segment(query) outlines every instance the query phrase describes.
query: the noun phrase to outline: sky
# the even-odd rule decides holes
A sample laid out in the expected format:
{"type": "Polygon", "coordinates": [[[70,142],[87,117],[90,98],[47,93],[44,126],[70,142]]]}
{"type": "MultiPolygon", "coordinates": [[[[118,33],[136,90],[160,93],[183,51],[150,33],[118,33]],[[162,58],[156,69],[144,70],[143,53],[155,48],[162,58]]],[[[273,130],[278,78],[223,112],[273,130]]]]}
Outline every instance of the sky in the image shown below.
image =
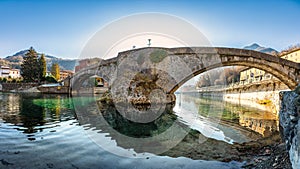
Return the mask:
{"type": "MultiPolygon", "coordinates": [[[[90,1],[72,0],[0,0],[0,57],[5,57],[13,54],[21,50],[28,49],[31,45],[39,52],[44,53],[63,58],[78,58],[88,41],[100,30],[110,23],[124,17],[138,13],[153,12],[168,14],[179,17],[194,25],[210,42],[212,46],[235,47],[240,48],[255,42],[266,47],[271,47],[279,51],[287,48],[288,46],[300,43],[300,1],[292,0],[245,0],[241,1],[225,0],[192,0],[188,1],[180,0],[165,0],[161,1],[157,0],[103,1],[91,0],[90,1]]],[[[145,38],[145,47],[147,42],[145,38]]]]}

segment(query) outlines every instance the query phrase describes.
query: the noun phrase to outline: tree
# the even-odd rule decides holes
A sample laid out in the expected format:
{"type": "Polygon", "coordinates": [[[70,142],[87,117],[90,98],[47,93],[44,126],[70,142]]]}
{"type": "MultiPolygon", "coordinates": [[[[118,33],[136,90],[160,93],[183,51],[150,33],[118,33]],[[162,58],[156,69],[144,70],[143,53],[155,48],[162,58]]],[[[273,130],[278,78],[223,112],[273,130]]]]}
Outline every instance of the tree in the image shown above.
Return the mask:
{"type": "Polygon", "coordinates": [[[57,63],[53,63],[55,64],[52,64],[51,73],[54,78],[58,81],[59,81],[60,77],[60,69],[58,64],[57,63]]]}
{"type": "Polygon", "coordinates": [[[35,51],[32,46],[25,55],[25,57],[22,65],[21,66],[21,74],[23,77],[24,81],[29,82],[39,82],[39,73],[40,71],[38,61],[38,55],[36,51],[35,51]]]}
{"type": "Polygon", "coordinates": [[[47,68],[45,56],[46,55],[42,54],[38,61],[39,62],[39,66],[40,70],[39,69],[40,73],[40,79],[45,79],[47,68]]]}

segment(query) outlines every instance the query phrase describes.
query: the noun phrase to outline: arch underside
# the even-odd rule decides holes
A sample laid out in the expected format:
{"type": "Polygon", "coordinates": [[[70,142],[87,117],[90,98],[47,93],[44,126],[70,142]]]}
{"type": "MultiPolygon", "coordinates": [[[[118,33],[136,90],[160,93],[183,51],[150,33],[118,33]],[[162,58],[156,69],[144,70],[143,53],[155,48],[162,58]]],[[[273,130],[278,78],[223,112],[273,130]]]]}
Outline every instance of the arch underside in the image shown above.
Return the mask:
{"type": "Polygon", "coordinates": [[[169,93],[173,93],[185,83],[189,80],[198,75],[202,73],[206,72],[210,70],[227,66],[243,66],[252,68],[256,68],[264,71],[271,74],[277,78],[287,86],[291,89],[295,89],[298,84],[298,83],[287,74],[281,71],[276,68],[256,62],[239,61],[235,61],[233,62],[225,62],[218,64],[208,66],[198,70],[194,70],[192,74],[188,75],[183,79],[168,92],[169,93]]]}
{"type": "Polygon", "coordinates": [[[109,82],[110,80],[108,79],[110,79],[107,75],[103,75],[97,70],[92,70],[88,71],[84,72],[84,71],[79,73],[79,74],[76,75],[76,77],[73,77],[71,83],[72,88],[70,89],[75,90],[79,90],[82,86],[83,88],[83,83],[90,78],[94,76],[102,77],[101,78],[105,80],[103,81],[109,82]]]}

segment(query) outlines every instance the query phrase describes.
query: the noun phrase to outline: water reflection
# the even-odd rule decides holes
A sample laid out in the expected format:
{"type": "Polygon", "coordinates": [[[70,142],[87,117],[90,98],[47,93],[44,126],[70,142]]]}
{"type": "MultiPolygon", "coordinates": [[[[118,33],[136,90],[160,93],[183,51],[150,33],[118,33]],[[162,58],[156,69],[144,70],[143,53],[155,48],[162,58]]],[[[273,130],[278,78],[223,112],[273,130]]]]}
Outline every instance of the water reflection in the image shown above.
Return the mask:
{"type": "MultiPolygon", "coordinates": [[[[55,124],[67,120],[74,119],[74,112],[68,107],[62,106],[65,101],[69,101],[67,96],[52,95],[32,94],[16,94],[8,93],[6,94],[1,94],[1,99],[0,104],[1,108],[0,119],[1,119],[10,126],[17,126],[16,129],[26,134],[32,134],[27,138],[30,140],[35,140],[33,133],[39,132],[43,132],[43,129],[52,128],[56,126],[55,124]]],[[[70,101],[68,104],[72,104],[70,101]]]]}
{"type": "Polygon", "coordinates": [[[175,105],[167,105],[165,110],[156,120],[146,123],[140,123],[129,120],[126,118],[126,113],[130,113],[134,107],[128,106],[127,111],[122,114],[112,105],[101,105],[96,101],[86,106],[78,106],[75,104],[76,113],[80,124],[86,126],[86,130],[93,130],[97,132],[89,132],[90,137],[100,146],[108,151],[122,156],[131,157],[142,157],[153,156],[153,154],[159,154],[173,147],[181,141],[187,133],[189,129],[189,127],[177,121],[177,117],[172,110],[175,105]],[[106,139],[102,136],[110,137],[110,141],[104,142],[102,141],[106,139]],[[114,146],[118,144],[118,147],[114,146]],[[148,153],[153,153],[152,155],[148,153]],[[125,114],[125,117],[122,115],[125,114]]]}
{"type": "MultiPolygon", "coordinates": [[[[80,124],[86,126],[90,137],[99,145],[108,151],[122,156],[131,157],[146,157],[154,155],[176,157],[185,157],[194,159],[228,161],[235,160],[240,161],[244,159],[239,151],[236,147],[240,143],[248,142],[253,140],[257,140],[263,138],[260,134],[240,125],[239,122],[240,116],[235,112],[230,112],[230,108],[220,101],[212,101],[205,99],[185,95],[181,95],[181,103],[176,104],[175,108],[172,107],[175,105],[168,105],[163,114],[153,122],[145,123],[137,123],[124,118],[116,109],[113,105],[108,105],[100,108],[95,99],[95,104],[92,102],[86,106],[75,106],[76,111],[80,124]],[[170,134],[165,134],[175,123],[177,128],[181,128],[183,130],[171,130],[170,134]],[[198,110],[204,110],[204,112],[198,113],[198,110]],[[220,121],[217,121],[217,117],[220,117],[220,121]],[[159,139],[155,136],[162,136],[159,139]]],[[[234,111],[241,109],[233,106],[234,111]]],[[[127,111],[131,111],[129,107],[127,111]]]]}
{"type": "Polygon", "coordinates": [[[268,137],[275,133],[279,132],[278,123],[278,117],[271,112],[244,106],[227,102],[222,101],[222,99],[218,97],[209,96],[203,97],[196,93],[192,94],[185,94],[177,95],[178,99],[178,105],[177,109],[182,109],[179,111],[187,111],[186,109],[199,113],[197,114],[202,118],[208,118],[211,120],[216,120],[220,122],[220,124],[229,123],[232,127],[237,126],[241,126],[256,132],[264,137],[268,137]]]}
{"type": "MultiPolygon", "coordinates": [[[[257,131],[264,130],[263,136],[269,135],[277,129],[275,120],[266,113],[262,115],[258,111],[224,103],[214,99],[193,97],[189,95],[178,95],[176,105],[167,105],[165,111],[153,121],[146,123],[139,123],[128,120],[111,105],[100,107],[95,96],[74,97],[71,98],[65,95],[1,94],[0,107],[0,158],[12,163],[19,164],[14,166],[21,168],[46,168],[51,165],[57,168],[70,168],[74,166],[78,168],[91,168],[95,167],[118,168],[123,165],[133,169],[137,164],[142,165],[146,168],[160,167],[162,162],[166,168],[172,168],[179,165],[189,169],[191,165],[207,169],[207,165],[218,166],[213,168],[235,167],[241,164],[226,164],[215,162],[216,160],[220,161],[245,160],[236,146],[240,143],[261,139],[262,135],[257,131]],[[190,159],[213,160],[214,162],[206,161],[190,161],[190,159]],[[180,160],[180,164],[173,162],[180,160]],[[115,163],[115,161],[122,161],[122,163],[115,163]],[[96,142],[100,147],[94,146],[96,142]],[[138,157],[143,159],[134,160],[138,157]],[[177,157],[175,159],[168,157],[177,157]]],[[[126,111],[132,111],[129,107],[126,111]]]]}

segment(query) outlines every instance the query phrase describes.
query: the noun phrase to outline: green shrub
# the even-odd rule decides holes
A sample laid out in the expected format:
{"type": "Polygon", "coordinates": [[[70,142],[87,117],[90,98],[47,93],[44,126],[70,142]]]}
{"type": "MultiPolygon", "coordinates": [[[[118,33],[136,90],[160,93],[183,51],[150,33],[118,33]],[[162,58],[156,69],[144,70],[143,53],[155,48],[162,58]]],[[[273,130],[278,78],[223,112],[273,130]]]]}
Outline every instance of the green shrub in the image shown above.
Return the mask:
{"type": "Polygon", "coordinates": [[[49,83],[57,83],[57,81],[54,77],[50,76],[46,76],[48,77],[45,77],[45,81],[49,83]]]}

